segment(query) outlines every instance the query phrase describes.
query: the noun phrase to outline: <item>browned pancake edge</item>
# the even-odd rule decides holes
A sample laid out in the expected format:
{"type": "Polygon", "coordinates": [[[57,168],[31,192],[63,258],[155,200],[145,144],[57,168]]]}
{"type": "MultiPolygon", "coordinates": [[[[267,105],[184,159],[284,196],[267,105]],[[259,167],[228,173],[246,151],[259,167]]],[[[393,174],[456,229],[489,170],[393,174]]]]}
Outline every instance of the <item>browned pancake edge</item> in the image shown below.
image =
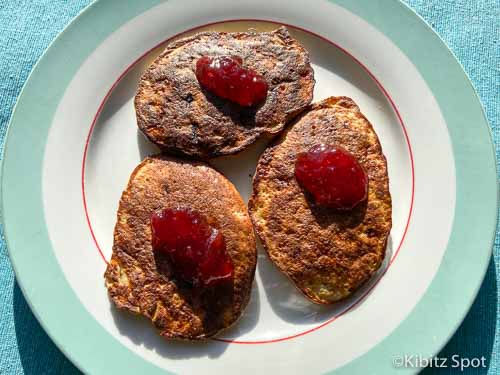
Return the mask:
{"type": "Polygon", "coordinates": [[[256,267],[256,249],[254,233],[245,203],[230,181],[207,164],[176,159],[159,155],[146,158],[133,172],[120,200],[114,234],[113,253],[105,274],[105,282],[109,295],[116,307],[145,317],[151,321],[163,337],[170,338],[196,340],[207,338],[232,325],[241,315],[249,300],[256,267]],[[208,219],[209,223],[220,230],[226,243],[227,250],[234,264],[234,279],[231,285],[212,288],[200,293],[174,276],[169,260],[152,251],[150,219],[152,213],[161,208],[189,208],[198,211],[208,219]]]}
{"type": "Polygon", "coordinates": [[[253,183],[253,193],[249,203],[249,210],[257,233],[270,258],[280,271],[286,274],[300,291],[313,302],[323,304],[333,303],[350,295],[371,277],[380,267],[385,255],[386,247],[392,224],[392,210],[386,159],[375,131],[353,100],[346,97],[331,97],[313,105],[299,116],[273,144],[264,152],[259,161],[253,183]],[[316,206],[307,193],[302,190],[294,176],[294,168],[297,154],[319,143],[340,145],[351,152],[365,169],[369,178],[368,199],[350,212],[340,212],[316,206]]]}
{"type": "Polygon", "coordinates": [[[239,32],[235,33],[217,32],[204,32],[179,40],[168,45],[162,54],[154,61],[141,78],[135,100],[135,105],[138,127],[151,141],[165,151],[203,159],[236,153],[242,150],[262,136],[271,136],[282,131],[286,123],[311,103],[315,80],[308,53],[296,40],[292,38],[286,28],[282,27],[272,32],[239,32]],[[209,93],[200,87],[195,75],[196,60],[204,55],[214,56],[225,55],[237,55],[242,57],[245,68],[253,69],[264,76],[269,85],[268,95],[265,102],[251,108],[245,108],[209,93]]]}

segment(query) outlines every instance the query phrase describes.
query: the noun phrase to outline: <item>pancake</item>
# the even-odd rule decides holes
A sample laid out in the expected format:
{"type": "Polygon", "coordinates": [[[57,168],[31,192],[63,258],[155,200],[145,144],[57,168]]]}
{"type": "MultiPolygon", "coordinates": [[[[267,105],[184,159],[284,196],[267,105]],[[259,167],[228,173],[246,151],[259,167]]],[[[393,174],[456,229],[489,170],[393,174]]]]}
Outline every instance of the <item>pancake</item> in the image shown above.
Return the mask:
{"type": "Polygon", "coordinates": [[[203,159],[237,153],[255,141],[261,136],[271,136],[282,131],[286,123],[305,108],[312,100],[314,84],[314,75],[307,52],[283,27],[271,32],[242,32],[236,33],[214,32],[205,32],[171,43],[142,76],[135,99],[135,104],[138,127],[151,141],[165,151],[203,159]],[[201,88],[195,75],[196,60],[204,55],[214,56],[227,55],[237,55],[243,59],[243,66],[262,74],[269,86],[267,98],[263,103],[251,108],[245,108],[212,94],[201,88]]]}
{"type": "Polygon", "coordinates": [[[308,298],[315,303],[329,304],[349,296],[375,273],[382,263],[391,226],[391,200],[386,160],[377,136],[368,120],[364,117],[352,99],[345,97],[331,97],[312,106],[299,117],[272,146],[265,151],[259,161],[253,183],[253,193],[249,203],[249,210],[256,230],[271,260],[295,285],[308,298]],[[297,154],[308,150],[317,143],[340,145],[354,155],[368,173],[368,199],[350,211],[342,212],[317,206],[298,184],[294,176],[294,168],[297,154]]]}
{"type": "Polygon", "coordinates": [[[194,340],[206,338],[233,324],[241,315],[249,300],[256,264],[256,249],[254,232],[245,204],[233,185],[224,176],[204,163],[184,161],[164,156],[147,157],[134,171],[120,201],[114,233],[113,255],[105,273],[105,283],[111,298],[117,307],[150,319],[161,335],[167,338],[194,340]],[[174,277],[169,259],[152,251],[150,218],[152,213],[163,208],[175,208],[186,207],[197,211],[221,232],[226,244],[227,251],[234,265],[233,284],[209,288],[201,292],[174,277]]]}

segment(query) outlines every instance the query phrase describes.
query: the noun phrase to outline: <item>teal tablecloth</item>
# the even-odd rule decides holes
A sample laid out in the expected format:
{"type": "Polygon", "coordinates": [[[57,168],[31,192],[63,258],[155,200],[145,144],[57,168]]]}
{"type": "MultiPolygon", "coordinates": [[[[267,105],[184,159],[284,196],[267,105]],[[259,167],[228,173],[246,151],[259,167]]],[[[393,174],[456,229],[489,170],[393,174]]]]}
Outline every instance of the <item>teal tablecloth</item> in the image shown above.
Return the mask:
{"type": "MultiPolygon", "coordinates": [[[[498,159],[500,147],[500,0],[406,0],[441,36],[451,48],[471,78],[485,108],[494,135],[498,159]]],[[[9,117],[17,97],[34,64],[58,32],[91,1],[88,0],[0,0],[0,143],[2,145],[9,117]]],[[[54,345],[38,324],[30,310],[17,285],[7,255],[5,243],[0,241],[0,374],[79,374],[77,370],[54,345]]],[[[500,237],[497,231],[494,256],[479,294],[464,322],[440,355],[450,358],[454,353],[464,357],[480,357],[484,355],[487,359],[488,370],[474,370],[479,373],[500,374],[499,284],[500,276],[500,237]]],[[[452,372],[451,368],[440,373],[452,372]]]]}

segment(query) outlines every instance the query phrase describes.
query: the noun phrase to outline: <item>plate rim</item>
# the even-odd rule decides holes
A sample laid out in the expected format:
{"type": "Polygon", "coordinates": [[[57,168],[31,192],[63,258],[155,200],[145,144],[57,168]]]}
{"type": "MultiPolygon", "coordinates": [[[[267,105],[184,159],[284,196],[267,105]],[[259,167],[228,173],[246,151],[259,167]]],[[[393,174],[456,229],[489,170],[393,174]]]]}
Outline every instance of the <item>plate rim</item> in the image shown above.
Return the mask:
{"type": "MultiPolygon", "coordinates": [[[[113,363],[113,371],[118,370],[116,361],[96,361],[94,355],[89,356],[83,345],[64,337],[64,330],[54,324],[54,319],[49,317],[53,311],[42,304],[32,285],[27,288],[29,274],[19,268],[26,270],[27,255],[19,251],[22,245],[37,245],[37,241],[47,241],[48,247],[52,252],[47,233],[42,233],[46,228],[43,219],[34,237],[26,241],[22,237],[24,230],[12,224],[15,219],[19,220],[19,215],[14,210],[16,204],[6,198],[15,187],[19,192],[19,184],[10,184],[11,180],[24,181],[21,171],[27,160],[16,161],[12,150],[22,137],[22,133],[18,135],[18,129],[22,129],[23,121],[27,114],[21,112],[20,108],[36,96],[36,80],[40,80],[44,69],[49,69],[48,59],[57,58],[59,51],[64,49],[65,38],[71,40],[72,33],[77,33],[80,26],[85,27],[85,21],[90,23],[102,16],[103,12],[112,10],[115,6],[119,6],[119,1],[108,1],[98,0],[85,8],[52,42],[35,65],[24,85],[12,113],[5,138],[1,171],[1,200],[2,222],[9,255],[20,287],[29,305],[40,324],[63,353],[78,367],[83,371],[91,369],[96,372],[105,371],[104,363],[113,363]],[[65,346],[64,342],[71,342],[71,348],[65,346]]],[[[486,194],[479,197],[491,207],[485,207],[485,211],[489,213],[485,221],[486,225],[481,226],[481,232],[486,233],[486,228],[493,228],[493,235],[481,241],[487,248],[482,255],[478,266],[473,271],[474,281],[459,305],[460,307],[453,310],[454,316],[451,323],[439,332],[440,338],[425,348],[420,346],[419,351],[424,355],[434,356],[446,343],[456,330],[468,311],[478,292],[484,278],[491,256],[497,226],[498,192],[497,168],[491,131],[479,99],[469,78],[458,61],[442,40],[421,17],[405,4],[397,0],[388,3],[384,1],[384,10],[376,5],[381,1],[345,0],[330,0],[359,16],[383,33],[415,64],[411,56],[414,47],[409,48],[403,41],[394,39],[394,22],[386,22],[387,14],[394,12],[419,29],[419,36],[428,41],[432,41],[431,46],[444,55],[440,57],[451,66],[461,84],[466,83],[468,88],[463,88],[467,97],[472,96],[475,107],[474,115],[476,123],[482,123],[473,130],[475,137],[479,139],[481,144],[490,143],[489,151],[485,153],[486,163],[481,165],[481,172],[487,180],[493,175],[495,192],[493,205],[490,200],[493,196],[490,190],[486,189],[486,194]],[[488,133],[477,137],[480,131],[484,133],[486,127],[488,133]],[[476,113],[479,108],[480,116],[476,113]]],[[[452,142],[457,172],[457,198],[455,216],[447,249],[437,272],[427,290],[412,311],[399,326],[372,349],[349,363],[335,370],[342,373],[350,373],[354,370],[360,370],[369,363],[371,369],[393,369],[390,362],[379,364],[373,359],[385,353],[388,359],[397,352],[387,353],[387,349],[379,350],[390,340],[401,340],[398,335],[405,323],[413,321],[421,312],[423,299],[431,301],[436,298],[435,283],[439,275],[443,275],[443,266],[446,260],[450,261],[450,243],[456,234],[456,230],[459,202],[459,171],[455,143],[450,125],[454,121],[449,121],[443,110],[442,104],[435,95],[437,101],[445,119],[452,142]]],[[[96,46],[111,33],[115,30],[121,19],[126,20],[162,2],[162,0],[148,0],[140,3],[132,1],[126,12],[113,18],[113,22],[109,22],[109,30],[97,34],[92,44],[96,46]]],[[[137,356],[106,332],[100,332],[104,333],[103,342],[111,342],[118,347],[110,349],[106,356],[121,356],[123,348],[141,360],[138,364],[147,367],[136,367],[153,373],[165,371],[137,356]]],[[[44,258],[37,254],[34,261],[45,261],[48,268],[59,270],[61,275],[54,275],[52,283],[67,288],[70,295],[78,301],[77,297],[64,278],[56,259],[44,258]]],[[[44,129],[32,129],[27,142],[35,147],[35,152],[43,152],[46,136],[41,143],[36,136],[44,129]]],[[[88,324],[96,324],[99,329],[104,331],[98,322],[85,310],[75,314],[88,324]]],[[[36,203],[36,197],[32,196],[22,203],[29,208],[29,203],[36,203]]],[[[418,65],[416,65],[432,92],[436,93],[418,65]]],[[[130,362],[122,370],[126,373],[133,368],[130,362]]],[[[41,170],[31,176],[35,179],[39,177],[41,186],[41,170]]],[[[467,147],[474,143],[473,138],[466,138],[467,147]]],[[[473,132],[467,129],[460,129],[462,133],[473,132]]],[[[54,96],[53,101],[57,106],[59,99],[54,96]]],[[[462,164],[469,160],[461,160],[462,164]]],[[[43,160],[39,160],[40,167],[43,160]]],[[[89,54],[93,49],[91,45],[90,49],[89,54]]]]}

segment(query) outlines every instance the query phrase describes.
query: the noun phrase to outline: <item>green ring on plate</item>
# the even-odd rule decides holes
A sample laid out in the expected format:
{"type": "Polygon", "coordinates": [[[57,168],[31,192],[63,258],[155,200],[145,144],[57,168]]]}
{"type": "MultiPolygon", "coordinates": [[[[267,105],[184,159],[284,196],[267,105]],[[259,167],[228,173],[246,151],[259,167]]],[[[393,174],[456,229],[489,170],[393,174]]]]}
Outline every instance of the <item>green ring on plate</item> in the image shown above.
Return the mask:
{"type": "MultiPolygon", "coordinates": [[[[4,231],[12,263],[22,290],[34,314],[55,343],[76,366],[88,373],[131,373],[166,374],[164,370],[143,359],[124,346],[103,329],[81,304],[68,283],[53,253],[45,223],[41,189],[43,153],[52,118],[68,84],[83,62],[104,39],[124,23],[163,1],[158,0],[128,1],[113,0],[96,2],[86,8],[53,42],[36,65],[25,85],[12,115],[6,141],[2,166],[1,197],[4,231]],[[99,354],[92,349],[95,342],[100,342],[99,354]],[[60,310],[60,301],[65,301],[63,317],[60,310]],[[52,89],[47,96],[47,86],[52,89]]],[[[362,18],[390,38],[414,64],[433,93],[447,124],[455,157],[457,191],[454,222],[448,246],[438,271],[424,295],[410,314],[394,331],[368,352],[333,372],[349,374],[366,372],[386,374],[398,371],[391,363],[394,356],[407,354],[434,355],[442,348],[463,319],[479,290],[491,256],[491,251],[476,251],[493,247],[498,208],[498,195],[495,155],[488,124],[478,98],[463,69],[443,42],[422,19],[400,1],[366,0],[331,0],[362,18]],[[416,326],[429,328],[424,332],[415,330],[416,326]],[[468,275],[468,283],[463,282],[462,275],[468,275]],[[470,219],[474,217],[474,227],[470,227],[470,219]],[[471,256],[475,261],[463,262],[471,256]],[[446,304],[441,303],[446,295],[446,304]]]]}

